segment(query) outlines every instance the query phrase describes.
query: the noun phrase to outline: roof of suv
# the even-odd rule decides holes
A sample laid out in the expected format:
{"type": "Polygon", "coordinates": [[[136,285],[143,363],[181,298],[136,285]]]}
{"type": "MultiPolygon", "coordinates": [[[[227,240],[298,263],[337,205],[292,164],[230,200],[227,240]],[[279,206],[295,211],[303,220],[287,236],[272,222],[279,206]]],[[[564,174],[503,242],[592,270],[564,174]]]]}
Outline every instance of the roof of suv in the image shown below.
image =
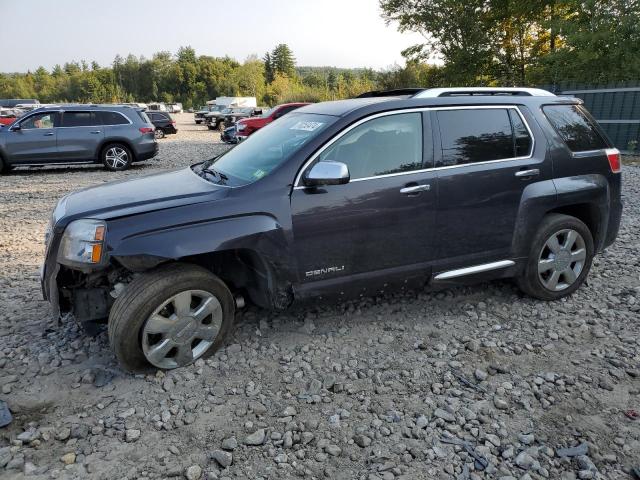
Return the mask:
{"type": "Polygon", "coordinates": [[[53,110],[58,111],[62,110],[67,111],[85,111],[91,109],[101,110],[124,111],[129,112],[132,110],[140,110],[139,108],[127,105],[101,104],[57,104],[55,105],[50,105],[44,106],[32,111],[46,111],[53,110]]]}
{"type": "Polygon", "coordinates": [[[481,89],[474,89],[472,94],[458,89],[445,89],[449,91],[457,90],[455,94],[437,96],[433,95],[421,95],[433,89],[426,90],[409,98],[402,96],[385,96],[363,97],[345,100],[332,101],[313,104],[301,108],[296,112],[340,116],[345,116],[356,110],[367,108],[371,113],[395,109],[445,106],[482,105],[505,105],[513,104],[537,106],[544,104],[557,103],[580,103],[578,98],[558,97],[548,92],[542,91],[545,95],[522,94],[517,91],[513,93],[495,93],[495,89],[489,89],[483,94],[481,89]]]}

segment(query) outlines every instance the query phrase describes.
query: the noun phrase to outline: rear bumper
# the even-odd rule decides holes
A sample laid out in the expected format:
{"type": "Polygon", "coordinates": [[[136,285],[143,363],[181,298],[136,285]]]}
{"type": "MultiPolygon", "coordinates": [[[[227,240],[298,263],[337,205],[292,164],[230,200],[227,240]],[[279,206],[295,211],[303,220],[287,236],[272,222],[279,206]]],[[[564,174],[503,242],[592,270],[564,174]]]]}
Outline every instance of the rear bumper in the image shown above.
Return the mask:
{"type": "Polygon", "coordinates": [[[607,248],[609,246],[614,243],[619,231],[621,221],[623,205],[623,202],[620,200],[611,204],[609,213],[608,224],[606,234],[604,241],[603,248],[607,248]]]}
{"type": "Polygon", "coordinates": [[[150,143],[138,145],[135,157],[137,161],[141,161],[150,159],[156,156],[159,150],[159,146],[157,142],[154,141],[150,143]]]}

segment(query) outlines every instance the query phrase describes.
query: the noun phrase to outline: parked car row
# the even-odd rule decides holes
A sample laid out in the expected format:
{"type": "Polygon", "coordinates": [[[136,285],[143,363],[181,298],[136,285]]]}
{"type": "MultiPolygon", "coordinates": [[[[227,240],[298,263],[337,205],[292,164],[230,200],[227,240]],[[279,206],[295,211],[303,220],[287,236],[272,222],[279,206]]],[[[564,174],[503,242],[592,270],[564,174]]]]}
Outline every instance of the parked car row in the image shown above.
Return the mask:
{"type": "Polygon", "coordinates": [[[279,118],[280,118],[288,113],[304,106],[309,105],[309,103],[300,102],[296,103],[288,103],[279,105],[265,111],[260,115],[248,117],[242,117],[233,121],[233,114],[227,115],[225,127],[221,135],[221,140],[227,143],[234,144],[244,140],[253,133],[279,118]]]}

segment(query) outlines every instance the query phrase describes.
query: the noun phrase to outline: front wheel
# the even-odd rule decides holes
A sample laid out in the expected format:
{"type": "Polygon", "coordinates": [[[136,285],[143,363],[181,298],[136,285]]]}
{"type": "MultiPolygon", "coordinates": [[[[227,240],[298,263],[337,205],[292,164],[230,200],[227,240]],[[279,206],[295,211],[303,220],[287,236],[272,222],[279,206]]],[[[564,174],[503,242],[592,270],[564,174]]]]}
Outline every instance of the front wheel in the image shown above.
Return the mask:
{"type": "Polygon", "coordinates": [[[206,354],[211,353],[219,348],[232,327],[235,313],[235,306],[232,294],[220,279],[203,268],[184,264],[172,264],[141,275],[132,281],[114,303],[109,316],[108,332],[110,344],[123,368],[132,371],[144,371],[151,367],[170,369],[186,366],[206,354]]]}
{"type": "Polygon", "coordinates": [[[106,169],[112,171],[121,171],[129,168],[133,160],[132,154],[128,147],[122,144],[111,144],[103,148],[101,156],[102,162],[106,169]]]}
{"type": "Polygon", "coordinates": [[[594,254],[594,247],[593,238],[589,229],[584,223],[577,218],[561,214],[552,214],[545,217],[538,231],[534,237],[524,273],[518,280],[519,287],[527,294],[542,300],[556,300],[569,295],[576,291],[584,282],[589,272],[594,254]]]}

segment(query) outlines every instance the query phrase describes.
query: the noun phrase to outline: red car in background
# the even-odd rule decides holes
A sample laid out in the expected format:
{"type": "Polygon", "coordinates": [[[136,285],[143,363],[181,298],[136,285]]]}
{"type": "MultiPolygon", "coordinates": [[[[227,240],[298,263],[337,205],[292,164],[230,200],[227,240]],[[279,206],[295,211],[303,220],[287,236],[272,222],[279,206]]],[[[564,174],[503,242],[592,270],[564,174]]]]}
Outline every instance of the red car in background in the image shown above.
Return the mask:
{"type": "Polygon", "coordinates": [[[241,141],[253,133],[261,128],[291,111],[310,104],[311,103],[288,103],[275,106],[262,114],[261,116],[241,119],[236,124],[236,136],[238,141],[241,141]]]}
{"type": "Polygon", "coordinates": [[[0,108],[0,124],[3,125],[9,125],[14,122],[19,115],[12,109],[4,109],[0,108]]]}

